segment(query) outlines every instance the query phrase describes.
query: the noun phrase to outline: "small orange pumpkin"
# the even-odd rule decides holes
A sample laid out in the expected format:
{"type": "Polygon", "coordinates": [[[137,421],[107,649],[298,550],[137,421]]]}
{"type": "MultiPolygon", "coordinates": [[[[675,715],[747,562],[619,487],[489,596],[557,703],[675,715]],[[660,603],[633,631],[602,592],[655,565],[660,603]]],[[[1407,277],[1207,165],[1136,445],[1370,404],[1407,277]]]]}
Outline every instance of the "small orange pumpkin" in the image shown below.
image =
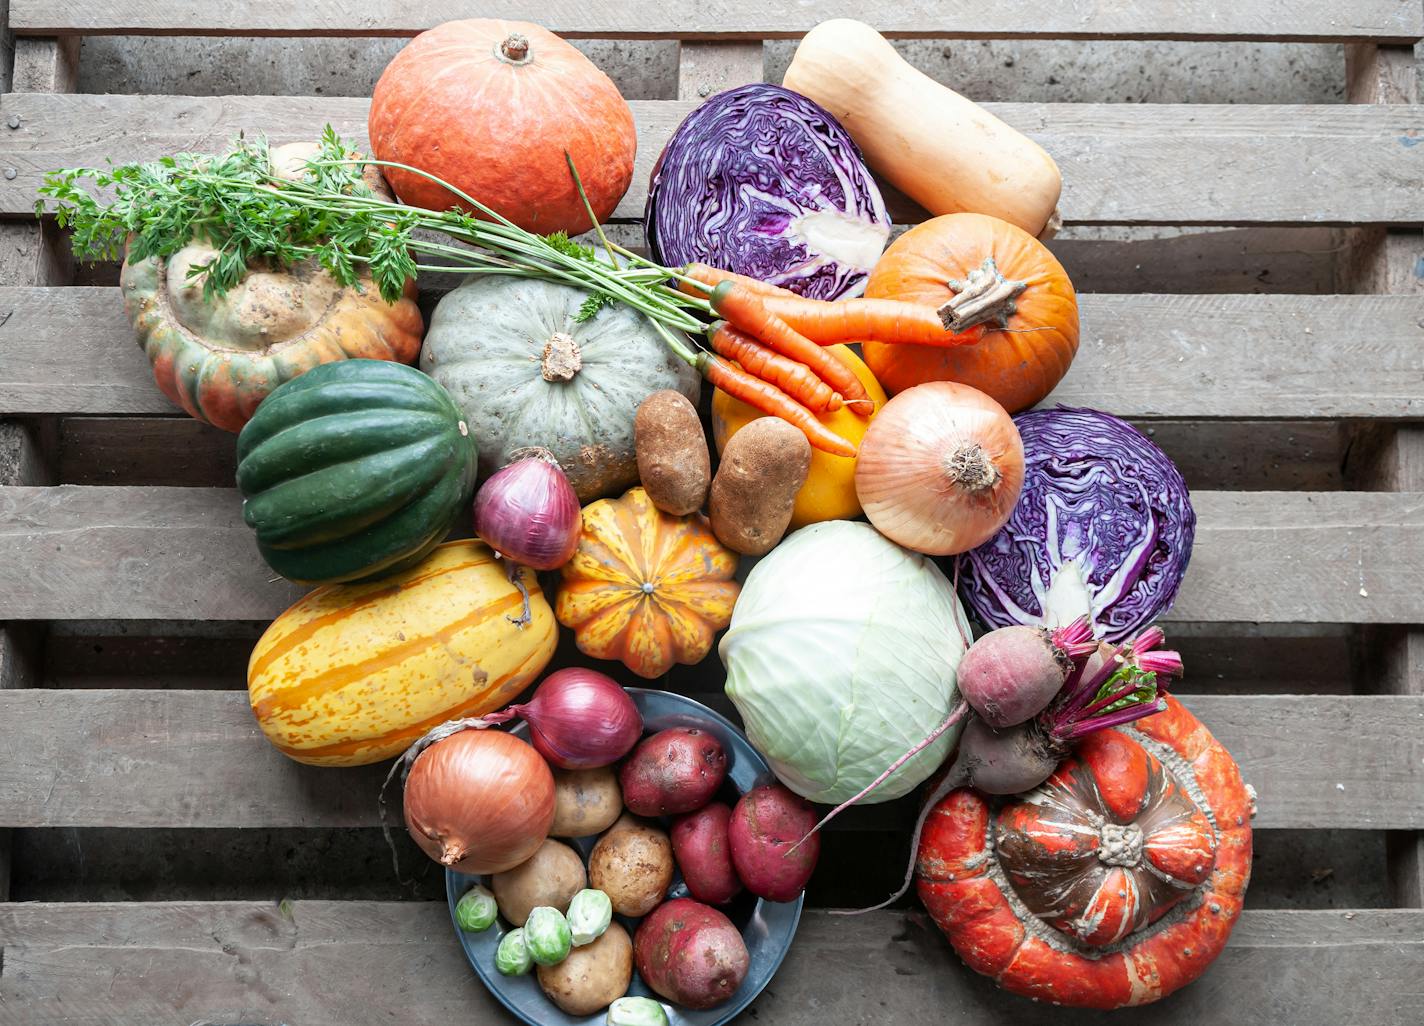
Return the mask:
{"type": "Polygon", "coordinates": [[[696,664],[709,653],[716,633],[728,625],[740,587],[733,579],[739,557],[718,542],[701,514],[678,517],[658,511],[641,487],[634,487],[617,499],[601,499],[584,508],[582,534],[577,552],[565,568],[555,611],[559,622],[574,630],[579,651],[596,658],[619,660],[644,679],[660,677],[675,663],[696,664]]]}
{"type": "Polygon", "coordinates": [[[883,387],[892,395],[928,381],[951,381],[969,385],[992,397],[1011,414],[1030,408],[1048,395],[1067,371],[1079,344],[1079,318],[1075,291],[1061,264],[1043,244],[1020,228],[994,217],[973,213],[956,213],[933,218],[904,233],[884,254],[867,281],[866,297],[908,301],[939,309],[954,300],[966,315],[961,331],[982,330],[982,337],[974,344],[947,347],[865,342],[863,358],[883,387]]]}

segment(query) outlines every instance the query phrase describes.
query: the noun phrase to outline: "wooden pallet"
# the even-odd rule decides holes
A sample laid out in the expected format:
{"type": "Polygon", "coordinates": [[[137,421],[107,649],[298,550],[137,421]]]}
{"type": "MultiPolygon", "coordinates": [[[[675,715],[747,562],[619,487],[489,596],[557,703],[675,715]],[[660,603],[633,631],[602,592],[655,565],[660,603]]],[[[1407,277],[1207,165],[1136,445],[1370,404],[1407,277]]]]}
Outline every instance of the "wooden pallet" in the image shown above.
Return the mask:
{"type": "MultiPolygon", "coordinates": [[[[639,174],[617,217],[638,217],[651,159],[698,97],[763,76],[763,39],[796,37],[824,17],[867,16],[864,3],[727,0],[680,8],[650,0],[430,1],[370,10],[334,0],[110,0],[98,4],[9,0],[14,66],[0,104],[0,660],[0,1025],[187,1026],[195,1021],[305,1025],[506,1023],[463,960],[441,900],[361,900],[362,881],[330,882],[310,900],[231,900],[227,880],[249,872],[253,837],[376,844],[374,793],[381,770],[319,771],[284,760],[259,735],[242,694],[245,654],[257,632],[295,593],[257,562],[231,486],[232,438],[178,416],[157,391],[123,318],[111,268],[75,268],[58,233],[31,216],[39,174],[55,167],[221,146],[240,129],[264,129],[275,142],[309,138],[328,120],[350,139],[365,139],[364,99],[75,95],[79,37],[89,34],[402,37],[454,16],[530,17],[570,37],[681,39],[679,99],[638,102],[639,174]],[[160,884],[149,900],[24,901],[24,872],[6,904],[10,852],[58,865],[82,838],[171,860],[205,845],[206,889],[160,884]]],[[[1301,0],[1284,13],[1266,0],[1003,3],[880,4],[877,25],[897,37],[1344,41],[1350,105],[1276,106],[997,104],[994,111],[1041,141],[1063,166],[1066,235],[1053,244],[1084,294],[1082,353],[1054,399],[1105,407],[1141,423],[1185,469],[1200,516],[1198,547],[1171,625],[1193,675],[1181,689],[1260,791],[1259,840],[1280,854],[1319,837],[1381,853],[1391,907],[1265,909],[1250,902],[1226,952],[1202,981],[1155,1007],[1118,1014],[1127,1023],[1400,1024],[1424,1022],[1424,483],[1424,107],[1417,106],[1412,46],[1424,33],[1419,0],[1301,0]],[[1211,230],[1147,240],[1099,240],[1073,226],[1211,226],[1211,230]]],[[[788,962],[749,1015],[774,1023],[1099,1021],[1011,999],[965,969],[909,902],[904,910],[847,920],[810,910],[788,962]]],[[[848,814],[829,841],[811,904],[874,902],[896,874],[911,808],[907,801],[848,814]]],[[[718,705],[716,664],[669,679],[718,705]]],[[[920,216],[898,201],[897,220],[920,216]]]]}

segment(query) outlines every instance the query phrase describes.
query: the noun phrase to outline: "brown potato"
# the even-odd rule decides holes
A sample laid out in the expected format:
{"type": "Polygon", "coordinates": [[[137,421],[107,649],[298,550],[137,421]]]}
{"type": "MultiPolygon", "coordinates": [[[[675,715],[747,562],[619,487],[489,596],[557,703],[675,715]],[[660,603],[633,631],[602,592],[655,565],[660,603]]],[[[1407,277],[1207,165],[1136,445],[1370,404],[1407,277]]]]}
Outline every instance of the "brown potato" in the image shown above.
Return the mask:
{"type": "Polygon", "coordinates": [[[601,833],[614,823],[622,812],[623,805],[616,772],[612,766],[583,770],[553,770],[555,785],[555,814],[549,834],[558,837],[584,837],[601,833]]]}
{"type": "Polygon", "coordinates": [[[708,501],[709,520],[716,536],[726,547],[745,555],[761,555],[771,550],[780,541],[790,522],[797,494],[805,481],[810,468],[811,448],[803,432],[777,417],[762,417],[745,426],[727,441],[708,501]]]}
{"type": "Polygon", "coordinates": [[[635,416],[635,450],[640,479],[644,489],[655,506],[664,512],[680,516],[699,511],[706,497],[711,477],[710,455],[705,434],[696,409],[688,399],[677,391],[669,389],[654,392],[642,401],[635,416]]]}
{"type": "Polygon", "coordinates": [[[589,857],[589,885],[607,893],[616,914],[632,917],[644,916],[662,901],[673,879],[674,863],[671,843],[666,833],[625,813],[597,842],[589,857]]]}
{"type": "Polygon", "coordinates": [[[600,1011],[625,994],[631,982],[633,957],[632,943],[625,929],[614,921],[598,939],[586,945],[574,947],[567,958],[554,966],[538,966],[537,972],[538,981],[546,996],[569,1016],[588,1016],[600,1011]]]}
{"type": "Polygon", "coordinates": [[[500,914],[515,926],[523,926],[534,907],[549,906],[565,912],[574,895],[587,885],[585,870],[578,853],[568,846],[547,838],[532,857],[512,869],[493,875],[491,885],[500,914]]]}

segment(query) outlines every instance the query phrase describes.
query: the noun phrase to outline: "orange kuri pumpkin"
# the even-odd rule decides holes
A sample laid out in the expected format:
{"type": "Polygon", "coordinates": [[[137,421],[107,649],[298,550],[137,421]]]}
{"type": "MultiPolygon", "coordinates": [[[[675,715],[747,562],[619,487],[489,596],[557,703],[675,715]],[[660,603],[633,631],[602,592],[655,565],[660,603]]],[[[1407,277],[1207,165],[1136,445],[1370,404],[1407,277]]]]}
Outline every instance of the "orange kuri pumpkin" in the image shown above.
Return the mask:
{"type": "Polygon", "coordinates": [[[641,487],[634,487],[620,498],[599,500],[584,508],[582,534],[577,552],[562,571],[563,581],[556,603],[557,620],[574,630],[578,648],[590,657],[620,660],[639,677],[656,678],[667,672],[674,663],[696,664],[710,651],[716,632],[727,626],[740,587],[733,579],[739,558],[719,543],[701,514],[678,517],[658,511],[641,487]]]}
{"type": "Polygon", "coordinates": [[[979,327],[983,334],[975,344],[948,347],[865,342],[862,355],[878,380],[893,395],[923,382],[945,380],[969,385],[993,397],[1012,414],[1028,408],[1045,398],[1067,371],[1078,347],[1079,327],[1076,294],[1062,265],[1042,243],[1021,229],[997,218],[976,213],[956,213],[933,218],[906,232],[885,252],[867,282],[866,297],[912,301],[939,309],[952,301],[962,304],[969,322],[956,331],[979,327]]]}
{"type": "MultiPolygon", "coordinates": [[[[543,234],[561,230],[575,235],[592,227],[569,170],[565,153],[574,161],[596,217],[602,222],[612,214],[631,181],[636,145],[633,113],[610,79],[573,46],[537,24],[496,19],[469,19],[444,23],[417,36],[388,64],[373,92],[368,125],[371,148],[377,158],[409,165],[439,177],[526,229],[543,234]]],[[[438,210],[467,205],[442,186],[419,174],[386,167],[386,178],[404,203],[438,210]]]]}

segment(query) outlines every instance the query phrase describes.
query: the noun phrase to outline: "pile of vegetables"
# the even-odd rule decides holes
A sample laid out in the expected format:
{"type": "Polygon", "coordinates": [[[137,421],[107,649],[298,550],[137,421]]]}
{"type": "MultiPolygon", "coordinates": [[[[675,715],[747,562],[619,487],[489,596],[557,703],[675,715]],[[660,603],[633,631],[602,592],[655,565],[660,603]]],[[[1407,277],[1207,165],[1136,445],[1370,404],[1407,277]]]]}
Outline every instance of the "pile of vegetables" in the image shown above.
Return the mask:
{"type": "Polygon", "coordinates": [[[577,49],[535,24],[472,18],[421,33],[387,67],[372,96],[367,159],[327,129],[319,141],[272,149],[254,133],[222,155],[179,154],[150,163],[53,172],[40,190],[81,257],[123,257],[124,304],[162,390],[194,417],[239,433],[237,483],[258,556],[282,577],[318,587],[275,620],[253,649],[248,694],[260,730],[287,757],[323,767],[397,760],[407,835],[432,861],[474,880],[452,909],[459,930],[493,937],[496,974],[533,977],[557,1009],[626,1026],[668,1023],[665,1005],[712,1010],[746,989],[750,905],[799,900],[819,860],[821,826],[852,804],[898,800],[929,784],[910,846],[924,902],[966,961],[1022,994],[1093,1006],[1155,999],[1187,981],[1205,961],[1120,994],[1117,955],[1167,939],[1216,954],[1240,905],[1250,847],[1248,795],[1230,758],[1165,690],[1185,669],[1154,623],[1172,604],[1190,560],[1195,520],[1186,483],[1173,463],[1134,427],[1102,411],[1041,408],[1078,351],[1076,290],[1043,241],[1055,231],[1061,176],[1044,150],[967,99],[912,70],[869,25],[830,20],[804,38],[781,86],[756,83],[713,96],[686,116],[653,166],[644,221],[648,255],[612,243],[603,228],[630,185],[637,142],[629,104],[577,49]],[[579,653],[628,679],[662,679],[719,651],[729,697],[776,778],[733,786],[721,727],[689,722],[650,733],[620,681],[588,665],[551,667],[563,625],[579,653]],[[996,964],[980,922],[992,907],[997,926],[1044,941],[1037,975],[996,964]],[[878,176],[935,214],[893,241],[878,176]],[[436,304],[425,339],[413,282],[425,271],[466,276],[436,304]],[[1215,934],[1194,941],[1188,923],[1210,894],[1227,911],[1215,934]],[[660,1000],[629,993],[635,973],[660,1000]]]}
{"type": "Polygon", "coordinates": [[[484,717],[444,723],[419,740],[391,771],[403,771],[405,820],[410,834],[432,859],[478,881],[461,895],[452,912],[459,930],[479,934],[503,922],[492,966],[505,977],[534,973],[545,996],[568,1015],[591,1015],[626,997],[635,964],[641,980],[663,999],[690,1009],[715,1008],[738,992],[751,959],[741,931],[729,916],[747,917],[747,902],[733,903],[745,892],[760,900],[786,902],[798,899],[818,861],[817,839],[789,851],[815,822],[811,807],[779,784],[764,784],[739,795],[727,778],[727,755],[713,730],[682,725],[644,735],[641,713],[619,685],[593,670],[569,668],[546,677],[531,701],[484,717]],[[525,719],[532,745],[498,727],[514,718],[525,719]]]}

